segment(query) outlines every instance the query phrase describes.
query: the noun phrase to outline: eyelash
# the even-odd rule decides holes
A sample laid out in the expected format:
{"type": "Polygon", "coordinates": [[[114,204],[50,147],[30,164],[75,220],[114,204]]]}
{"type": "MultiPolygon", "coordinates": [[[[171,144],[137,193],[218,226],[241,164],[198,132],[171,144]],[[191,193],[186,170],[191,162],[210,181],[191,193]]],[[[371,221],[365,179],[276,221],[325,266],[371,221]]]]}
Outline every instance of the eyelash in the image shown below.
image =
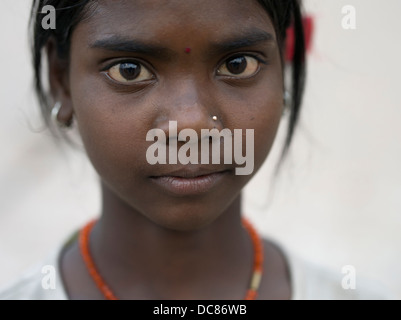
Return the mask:
{"type": "MultiPolygon", "coordinates": [[[[142,66],[146,68],[151,73],[154,75],[155,74],[153,66],[150,65],[150,64],[143,61],[137,59],[133,59],[125,58],[126,59],[122,59],[114,61],[113,62],[108,64],[100,70],[102,73],[106,73],[107,75],[107,71],[111,69],[111,68],[120,64],[129,63],[137,64],[142,66]]],[[[116,82],[118,82],[112,79],[111,79],[112,81],[116,82]]]]}
{"type": "MultiPolygon", "coordinates": [[[[218,65],[216,72],[217,74],[217,70],[221,68],[223,65],[229,61],[236,59],[234,58],[245,57],[250,57],[254,59],[260,63],[265,65],[269,65],[268,61],[263,59],[258,55],[254,53],[234,53],[236,54],[232,54],[227,57],[223,58],[221,62],[218,65]]],[[[241,81],[242,80],[246,80],[252,78],[258,74],[260,70],[260,65],[258,69],[251,77],[240,78],[242,77],[228,76],[225,75],[221,76],[232,80],[237,80],[241,81]]]]}
{"type": "Polygon", "coordinates": [[[267,61],[263,59],[258,55],[254,53],[235,53],[237,54],[230,55],[227,57],[223,58],[221,62],[219,63],[219,67],[220,67],[225,63],[236,58],[241,57],[250,57],[255,59],[260,63],[267,65],[268,65],[268,61],[267,61]]]}
{"type": "MultiPolygon", "coordinates": [[[[124,84],[115,80],[109,76],[108,71],[113,67],[120,64],[129,63],[133,63],[138,64],[144,67],[156,78],[154,68],[147,63],[143,61],[136,59],[123,59],[116,61],[114,61],[101,69],[100,72],[105,73],[109,80],[116,85],[125,86],[141,85],[141,82],[124,84]]],[[[224,58],[223,58],[221,62],[217,65],[219,66],[215,70],[216,75],[218,70],[227,62],[236,58],[243,57],[250,57],[254,59],[260,63],[265,65],[269,65],[268,61],[265,60],[256,54],[246,53],[237,53],[224,58]]],[[[232,80],[245,80],[249,78],[234,77],[236,76],[218,75],[221,77],[228,78],[232,80]]],[[[249,77],[251,78],[259,73],[260,67],[257,72],[253,76],[249,77]]]]}

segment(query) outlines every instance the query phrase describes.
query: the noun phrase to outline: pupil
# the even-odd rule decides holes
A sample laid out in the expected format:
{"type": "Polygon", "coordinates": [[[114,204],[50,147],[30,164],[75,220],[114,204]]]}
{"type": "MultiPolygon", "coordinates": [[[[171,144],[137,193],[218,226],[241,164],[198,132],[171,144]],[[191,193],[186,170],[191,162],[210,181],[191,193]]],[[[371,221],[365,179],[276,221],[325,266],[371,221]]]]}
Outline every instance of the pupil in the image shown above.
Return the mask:
{"type": "Polygon", "coordinates": [[[227,65],[226,65],[229,72],[233,74],[239,74],[243,73],[246,69],[247,65],[247,62],[245,57],[237,57],[227,62],[227,65]]]}
{"type": "Polygon", "coordinates": [[[120,74],[127,80],[132,80],[136,79],[139,75],[141,71],[141,66],[137,64],[131,63],[124,63],[120,65],[120,74]]]}

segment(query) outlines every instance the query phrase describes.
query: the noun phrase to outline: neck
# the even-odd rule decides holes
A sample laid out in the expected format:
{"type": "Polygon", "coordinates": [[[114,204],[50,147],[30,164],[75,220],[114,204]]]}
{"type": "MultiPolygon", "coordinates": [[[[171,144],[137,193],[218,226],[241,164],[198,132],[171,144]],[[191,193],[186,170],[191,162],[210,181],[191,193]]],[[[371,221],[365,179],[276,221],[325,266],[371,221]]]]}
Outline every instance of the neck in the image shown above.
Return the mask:
{"type": "Polygon", "coordinates": [[[123,298],[135,295],[140,298],[186,299],[189,297],[211,299],[213,294],[218,298],[225,298],[220,295],[234,293],[226,288],[233,287],[232,283],[238,283],[238,296],[227,296],[227,298],[242,299],[241,294],[245,294],[252,268],[252,248],[250,239],[241,224],[241,200],[239,195],[234,201],[214,222],[198,230],[182,232],[168,229],[160,226],[151,221],[141,213],[130,207],[103,186],[103,208],[101,218],[94,228],[91,238],[92,255],[105,279],[116,292],[115,293],[123,298]]]}

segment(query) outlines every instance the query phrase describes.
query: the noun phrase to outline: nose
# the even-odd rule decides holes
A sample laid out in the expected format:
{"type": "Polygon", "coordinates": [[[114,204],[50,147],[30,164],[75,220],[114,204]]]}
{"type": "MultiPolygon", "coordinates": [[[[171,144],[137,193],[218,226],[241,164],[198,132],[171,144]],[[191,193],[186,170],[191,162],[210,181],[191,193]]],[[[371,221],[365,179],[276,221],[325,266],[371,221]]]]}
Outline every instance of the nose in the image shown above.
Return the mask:
{"type": "Polygon", "coordinates": [[[191,129],[197,132],[200,138],[202,129],[211,129],[216,128],[220,130],[223,125],[219,116],[219,109],[216,102],[213,97],[204,86],[193,79],[184,79],[176,82],[163,89],[162,100],[159,104],[159,115],[156,120],[156,127],[162,129],[170,139],[175,137],[169,136],[169,121],[177,121],[177,131],[179,132],[184,129],[191,129]]]}

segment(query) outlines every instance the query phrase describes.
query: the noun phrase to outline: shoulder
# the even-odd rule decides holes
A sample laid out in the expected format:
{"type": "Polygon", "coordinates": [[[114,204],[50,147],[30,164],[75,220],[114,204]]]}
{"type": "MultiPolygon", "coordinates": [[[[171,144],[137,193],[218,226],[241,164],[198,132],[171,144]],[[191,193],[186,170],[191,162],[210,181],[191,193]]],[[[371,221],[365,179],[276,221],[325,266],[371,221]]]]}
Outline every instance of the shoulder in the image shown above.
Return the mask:
{"type": "Polygon", "coordinates": [[[291,281],[292,295],[292,300],[381,300],[390,299],[390,294],[379,284],[368,279],[360,277],[356,274],[350,273],[343,274],[341,269],[337,272],[330,269],[307,260],[288,249],[284,249],[280,246],[286,258],[291,281]]]}
{"type": "Polygon", "coordinates": [[[67,299],[60,274],[60,270],[58,266],[58,257],[61,250],[55,250],[44,260],[40,263],[37,264],[24,273],[23,273],[21,277],[4,288],[0,289],[0,300],[63,300],[67,299]]]}

